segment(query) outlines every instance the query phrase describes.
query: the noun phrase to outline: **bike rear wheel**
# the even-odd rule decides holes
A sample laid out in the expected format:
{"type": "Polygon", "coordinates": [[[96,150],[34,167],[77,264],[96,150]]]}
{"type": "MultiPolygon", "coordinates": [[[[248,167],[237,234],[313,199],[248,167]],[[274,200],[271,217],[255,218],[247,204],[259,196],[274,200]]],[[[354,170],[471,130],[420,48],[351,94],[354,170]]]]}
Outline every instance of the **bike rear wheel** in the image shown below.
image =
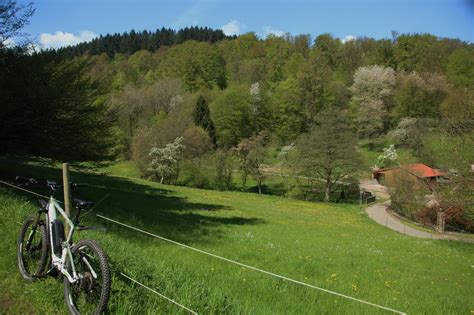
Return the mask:
{"type": "MultiPolygon", "coordinates": [[[[72,314],[100,314],[105,312],[106,310],[110,294],[110,285],[111,283],[109,267],[106,255],[100,246],[94,240],[80,240],[71,250],[76,271],[81,279],[76,283],[70,283],[67,277],[64,277],[64,287],[65,301],[69,309],[72,314]]],[[[68,267],[68,271],[73,270],[68,267]]]]}
{"type": "Polygon", "coordinates": [[[24,279],[31,281],[43,275],[48,259],[48,239],[45,226],[43,221],[39,221],[36,225],[36,217],[31,217],[26,220],[21,229],[17,244],[17,260],[20,273],[24,279]]]}

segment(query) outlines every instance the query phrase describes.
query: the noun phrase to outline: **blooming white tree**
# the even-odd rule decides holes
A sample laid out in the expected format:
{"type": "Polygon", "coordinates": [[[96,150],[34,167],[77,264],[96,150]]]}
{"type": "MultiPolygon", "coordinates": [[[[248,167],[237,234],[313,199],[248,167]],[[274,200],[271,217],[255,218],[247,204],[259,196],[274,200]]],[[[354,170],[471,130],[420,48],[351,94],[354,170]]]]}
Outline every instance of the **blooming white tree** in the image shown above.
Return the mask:
{"type": "Polygon", "coordinates": [[[149,171],[157,175],[160,179],[160,183],[169,182],[173,178],[177,178],[179,170],[179,163],[182,158],[183,151],[185,147],[182,143],[184,137],[178,137],[171,143],[166,144],[164,147],[159,147],[153,146],[149,153],[152,158],[150,165],[149,171]]]}
{"type": "Polygon", "coordinates": [[[351,89],[355,97],[368,97],[374,99],[378,99],[382,100],[387,97],[392,95],[396,81],[395,72],[392,68],[376,65],[372,65],[358,68],[354,75],[354,82],[351,89]]]}
{"type": "Polygon", "coordinates": [[[258,82],[251,84],[250,90],[250,94],[258,99],[260,99],[260,87],[258,82]]]}
{"type": "Polygon", "coordinates": [[[388,148],[384,148],[382,153],[378,158],[378,160],[376,168],[381,168],[393,165],[398,164],[398,155],[396,151],[395,147],[392,143],[388,148]]]}
{"type": "Polygon", "coordinates": [[[388,115],[384,105],[382,101],[378,99],[371,99],[369,98],[362,101],[361,102],[357,112],[356,121],[358,124],[358,130],[359,134],[363,137],[369,137],[367,138],[378,136],[384,129],[384,122],[388,115]]]}
{"type": "Polygon", "coordinates": [[[249,92],[250,96],[249,103],[249,107],[251,116],[250,119],[250,123],[251,129],[257,132],[267,129],[269,124],[270,124],[269,117],[268,101],[264,94],[258,82],[256,82],[251,85],[249,92]]]}
{"type": "Polygon", "coordinates": [[[282,147],[281,150],[278,155],[278,159],[284,163],[285,163],[289,160],[288,159],[290,152],[294,150],[296,146],[294,143],[292,143],[288,145],[282,147]]]}
{"type": "Polygon", "coordinates": [[[375,65],[371,66],[361,67],[354,73],[354,82],[350,89],[353,93],[352,102],[356,110],[357,121],[359,125],[359,132],[361,136],[369,138],[380,135],[384,130],[385,124],[388,118],[388,109],[390,101],[396,81],[395,71],[392,68],[375,65]]]}
{"type": "Polygon", "coordinates": [[[251,96],[251,100],[250,107],[252,114],[254,115],[258,114],[260,102],[261,100],[260,91],[260,87],[258,82],[251,84],[251,86],[249,92],[251,96]]]}
{"type": "Polygon", "coordinates": [[[427,124],[429,124],[429,120],[425,119],[415,118],[402,118],[397,127],[390,133],[394,140],[400,144],[406,147],[413,149],[417,155],[421,154],[422,149],[423,145],[423,137],[427,130],[427,124]]]}

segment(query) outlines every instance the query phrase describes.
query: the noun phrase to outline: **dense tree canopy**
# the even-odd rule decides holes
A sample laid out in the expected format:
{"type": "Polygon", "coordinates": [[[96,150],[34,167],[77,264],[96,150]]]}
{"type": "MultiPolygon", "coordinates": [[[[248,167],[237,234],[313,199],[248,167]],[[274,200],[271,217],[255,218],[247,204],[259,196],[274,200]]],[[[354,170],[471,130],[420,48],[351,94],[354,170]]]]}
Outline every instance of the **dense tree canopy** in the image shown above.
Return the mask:
{"type": "MultiPolygon", "coordinates": [[[[232,167],[243,158],[229,153],[239,148],[251,149],[252,162],[245,167],[262,192],[267,151],[283,152],[283,148],[298,148],[299,161],[288,159],[276,169],[292,177],[291,168],[298,165],[302,177],[310,175],[325,183],[325,199],[331,199],[335,187],[356,173],[355,163],[360,144],[392,141],[413,151],[418,158],[441,164],[433,157],[431,140],[441,133],[448,143],[472,137],[474,130],[474,45],[455,39],[439,38],[429,34],[392,34],[391,38],[377,39],[363,37],[342,41],[327,33],[317,36],[313,41],[309,35],[269,36],[263,39],[252,33],[229,37],[219,30],[191,26],[178,31],[163,28],[156,31],[132,31],[121,34],[106,35],[76,46],[27,54],[21,50],[0,46],[0,137],[2,153],[24,153],[78,160],[121,157],[134,160],[143,176],[156,174],[166,182],[175,182],[180,167],[185,168],[183,183],[203,187],[213,185],[222,189],[232,187],[232,167]],[[169,148],[179,138],[183,146],[178,163],[173,163],[172,176],[159,171],[161,149],[169,148]]],[[[19,8],[9,0],[10,10],[0,11],[0,18],[4,18],[6,12],[15,12],[18,23],[10,24],[10,33],[0,29],[1,34],[18,34],[30,15],[32,7],[19,8]]]]}
{"type": "Polygon", "coordinates": [[[44,52],[56,58],[73,58],[84,54],[95,55],[106,54],[111,57],[118,53],[125,54],[132,54],[141,50],[155,51],[161,47],[176,45],[192,40],[203,42],[213,43],[228,38],[234,38],[225,35],[221,30],[216,30],[206,27],[201,27],[194,26],[181,29],[177,31],[169,28],[162,28],[155,31],[138,31],[132,30],[129,32],[102,35],[86,43],[81,43],[71,47],[67,47],[57,50],[52,50],[44,52]]]}
{"type": "Polygon", "coordinates": [[[307,134],[303,134],[299,140],[298,149],[300,157],[298,165],[298,170],[300,175],[321,179],[324,183],[324,200],[329,201],[334,188],[339,181],[347,180],[347,177],[355,173],[359,164],[358,152],[356,150],[356,138],[349,128],[347,121],[344,115],[335,111],[328,111],[321,114],[318,120],[318,124],[307,134]]]}
{"type": "Polygon", "coordinates": [[[17,41],[20,37],[24,40],[20,43],[17,43],[17,48],[25,49],[29,42],[25,33],[22,33],[22,29],[29,23],[29,18],[33,15],[35,10],[32,3],[21,5],[15,1],[10,0],[4,1],[0,4],[0,49],[4,49],[7,46],[11,46],[14,37],[17,41]]]}
{"type": "Polygon", "coordinates": [[[113,142],[109,128],[113,122],[114,118],[104,105],[104,100],[99,97],[98,91],[94,84],[84,76],[85,62],[81,60],[66,61],[56,65],[44,62],[37,57],[32,57],[7,50],[0,50],[0,67],[3,71],[0,77],[0,102],[1,106],[0,115],[0,139],[1,145],[0,150],[4,153],[12,153],[35,154],[61,159],[83,160],[104,158],[110,155],[110,147],[113,142]]]}

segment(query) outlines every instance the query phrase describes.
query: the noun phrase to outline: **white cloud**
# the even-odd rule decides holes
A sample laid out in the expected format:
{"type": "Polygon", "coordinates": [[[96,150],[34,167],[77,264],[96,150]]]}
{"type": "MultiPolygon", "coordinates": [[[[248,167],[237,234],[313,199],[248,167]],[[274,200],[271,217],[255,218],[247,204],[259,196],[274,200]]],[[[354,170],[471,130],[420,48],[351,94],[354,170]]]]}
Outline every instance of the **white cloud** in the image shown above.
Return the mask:
{"type": "Polygon", "coordinates": [[[282,36],[286,33],[283,31],[275,29],[270,26],[265,26],[263,29],[263,33],[264,37],[268,37],[270,35],[278,36],[282,36]]]}
{"type": "Polygon", "coordinates": [[[356,36],[354,35],[347,35],[346,37],[342,39],[343,44],[344,43],[350,41],[352,41],[356,39],[356,36]]]}
{"type": "Polygon", "coordinates": [[[221,27],[221,28],[225,35],[229,36],[242,34],[241,33],[243,28],[245,28],[245,25],[236,20],[231,20],[226,24],[221,27]]]}
{"type": "Polygon", "coordinates": [[[42,48],[58,48],[78,44],[78,43],[91,41],[93,39],[98,36],[98,35],[90,31],[82,31],[77,35],[72,34],[67,32],[58,31],[54,34],[48,33],[42,33],[39,37],[39,41],[42,48]]]}

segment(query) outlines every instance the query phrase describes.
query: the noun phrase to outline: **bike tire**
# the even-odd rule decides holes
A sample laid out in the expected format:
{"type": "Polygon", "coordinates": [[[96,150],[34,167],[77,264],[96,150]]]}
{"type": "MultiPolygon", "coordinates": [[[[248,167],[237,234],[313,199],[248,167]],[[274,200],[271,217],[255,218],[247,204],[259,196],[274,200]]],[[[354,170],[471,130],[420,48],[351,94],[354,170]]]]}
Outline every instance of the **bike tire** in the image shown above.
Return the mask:
{"type": "Polygon", "coordinates": [[[39,221],[35,227],[36,219],[34,216],[27,219],[22,226],[17,243],[17,262],[21,276],[26,280],[31,282],[44,275],[44,272],[47,265],[48,257],[48,238],[45,225],[43,221],[39,221]],[[30,235],[29,231],[35,234],[31,235],[33,247],[29,247],[28,242],[30,235]],[[24,253],[25,248],[28,252],[26,257],[24,253]],[[34,256],[30,249],[35,251],[34,256]]]}
{"type": "Polygon", "coordinates": [[[102,314],[106,312],[110,294],[111,281],[108,260],[106,254],[96,241],[92,240],[82,240],[73,246],[71,250],[77,273],[81,274],[85,277],[76,284],[71,284],[66,276],[64,279],[64,291],[65,301],[71,314],[102,314]],[[100,275],[101,279],[94,279],[90,273],[86,277],[88,266],[80,259],[85,253],[88,261],[96,272],[100,269],[100,275]],[[95,287],[100,285],[100,294],[97,302],[93,303],[97,305],[87,305],[87,301],[88,295],[94,297],[98,296],[95,287]],[[85,305],[81,307],[79,303],[85,301],[85,305]],[[94,255],[93,259],[89,256],[94,255]]]}

